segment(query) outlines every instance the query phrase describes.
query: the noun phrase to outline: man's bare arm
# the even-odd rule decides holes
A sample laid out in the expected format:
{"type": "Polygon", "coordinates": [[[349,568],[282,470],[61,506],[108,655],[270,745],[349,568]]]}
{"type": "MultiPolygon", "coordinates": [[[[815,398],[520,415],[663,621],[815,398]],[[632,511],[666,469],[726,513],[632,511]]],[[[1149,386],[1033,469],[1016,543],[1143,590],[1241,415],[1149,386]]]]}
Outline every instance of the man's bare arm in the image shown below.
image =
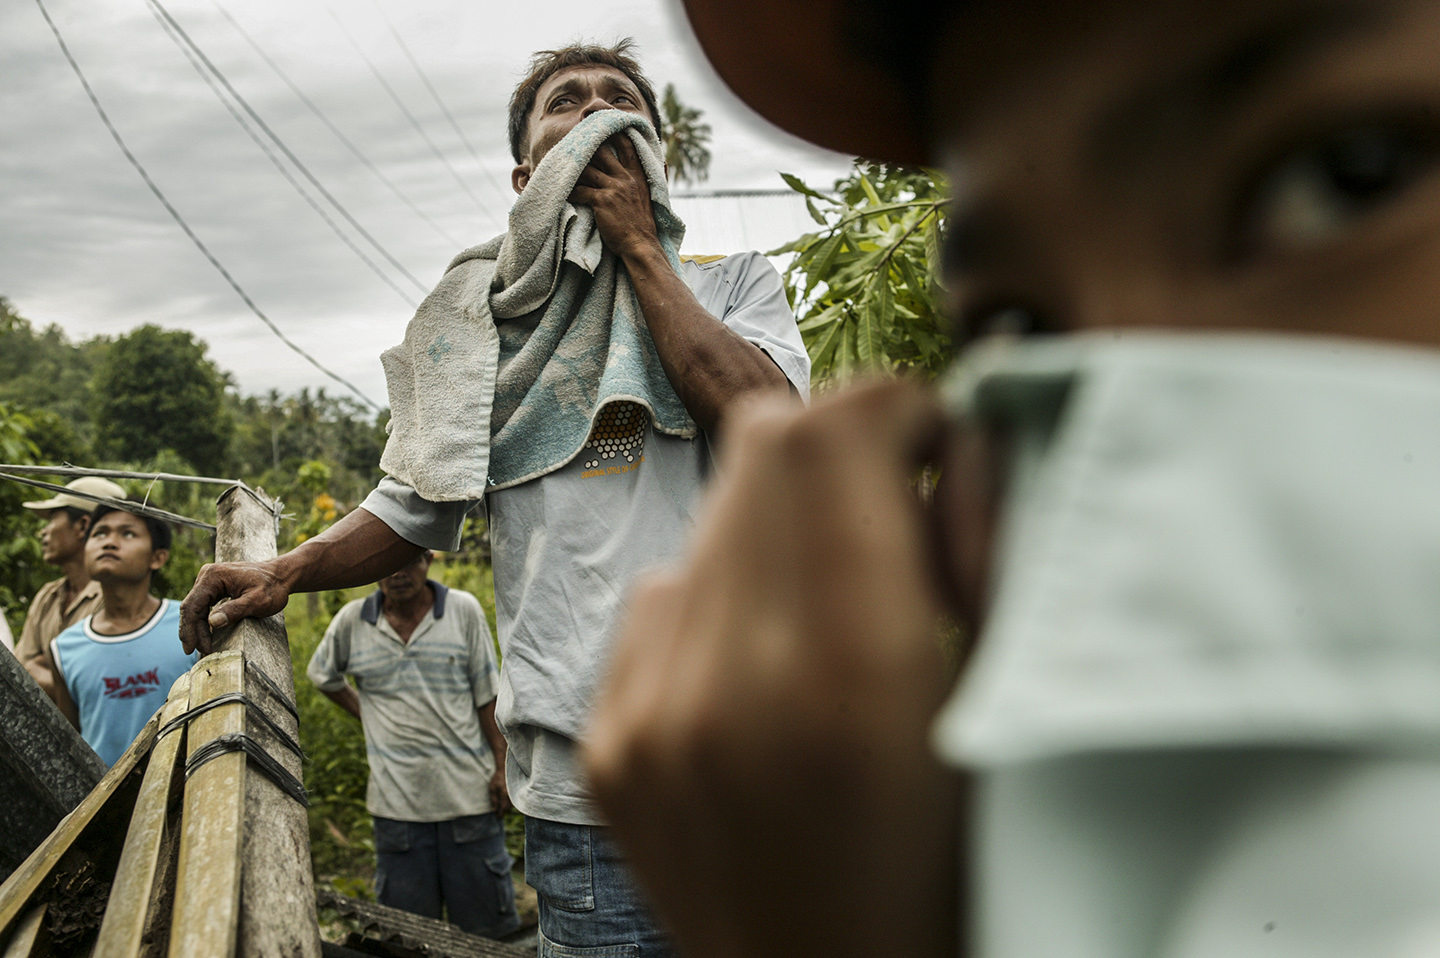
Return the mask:
{"type": "Polygon", "coordinates": [[[78,708],[69,694],[68,689],[57,674],[50,656],[43,653],[32,656],[23,664],[27,671],[77,731],[80,727],[78,708]]]}
{"type": "Polygon", "coordinates": [[[496,759],[496,770],[489,784],[490,797],[496,814],[503,815],[511,806],[506,779],[506,766],[508,754],[507,743],[499,729],[495,716],[495,707],[496,703],[493,699],[478,709],[481,728],[487,742],[496,759]]]}
{"type": "Polygon", "coordinates": [[[203,655],[211,652],[212,629],[225,627],[242,618],[270,616],[283,610],[291,593],[355,587],[372,583],[402,568],[420,554],[424,548],[404,540],[380,519],[362,508],[350,513],[329,529],[286,554],[265,562],[211,564],[203,567],[181,608],[180,637],[187,653],[198,648],[203,655]]]}
{"type": "Polygon", "coordinates": [[[645,320],[668,378],[698,426],[713,437],[726,411],[741,397],[764,389],[783,393],[790,387],[784,374],[765,352],[736,333],[702,307],[682,278],[671,267],[660,244],[645,178],[632,141],[623,136],[613,139],[619,157],[602,147],[581,177],[570,199],[593,208],[604,245],[622,259],[635,289],[645,320]]]}
{"type": "Polygon", "coordinates": [[[23,666],[49,698],[59,704],[56,688],[57,683],[50,657],[43,650],[19,659],[23,666]]]}
{"type": "Polygon", "coordinates": [[[347,683],[343,688],[332,691],[321,690],[323,694],[357,719],[361,718],[360,702],[356,690],[347,683]]]}

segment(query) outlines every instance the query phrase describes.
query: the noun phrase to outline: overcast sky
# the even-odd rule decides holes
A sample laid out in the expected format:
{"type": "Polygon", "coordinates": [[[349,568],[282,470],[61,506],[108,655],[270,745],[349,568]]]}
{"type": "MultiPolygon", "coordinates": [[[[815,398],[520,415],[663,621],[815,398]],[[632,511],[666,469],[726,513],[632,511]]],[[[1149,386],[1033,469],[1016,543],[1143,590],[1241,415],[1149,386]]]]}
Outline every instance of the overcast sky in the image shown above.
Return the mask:
{"type": "MultiPolygon", "coordinates": [[[[427,289],[456,251],[502,231],[511,201],[504,106],[532,51],[583,39],[605,41],[632,35],[657,90],[673,81],[683,100],[702,109],[714,130],[710,189],[780,188],[779,169],[825,185],[845,171],[846,158],[813,149],[757,120],[725,90],[698,52],[678,5],[667,0],[530,0],[160,0],[185,31],[351,215],[427,289]],[[221,13],[226,10],[343,134],[431,221],[418,215],[324,126],[221,13]],[[476,150],[471,156],[389,30],[393,25],[476,150]],[[437,157],[366,64],[367,56],[417,121],[448,164],[437,157]]],[[[98,118],[33,0],[8,0],[0,11],[0,293],[36,325],[58,324],[73,339],[119,334],[145,322],[196,332],[246,393],[335,385],[276,340],[186,238],[123,157],[98,118]]],[[[240,128],[156,19],[145,0],[44,0],[105,109],[156,183],[256,302],[288,335],[380,404],[386,400],[378,352],[399,341],[413,308],[337,238],[240,128]]],[[[423,294],[330,210],[353,241],[413,300],[423,294]]]]}

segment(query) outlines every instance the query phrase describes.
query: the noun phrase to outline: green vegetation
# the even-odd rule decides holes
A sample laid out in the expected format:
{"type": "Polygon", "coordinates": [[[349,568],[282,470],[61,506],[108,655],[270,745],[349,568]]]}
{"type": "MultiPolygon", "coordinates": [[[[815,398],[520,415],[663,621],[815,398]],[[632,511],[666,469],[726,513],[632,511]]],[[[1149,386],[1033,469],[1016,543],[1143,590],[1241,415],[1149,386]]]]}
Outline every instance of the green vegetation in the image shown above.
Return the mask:
{"type": "Polygon", "coordinates": [[[890,373],[904,371],[931,379],[947,366],[953,350],[949,327],[942,319],[943,292],[940,285],[940,252],[946,216],[947,184],[933,171],[857,162],[850,175],[836,182],[833,193],[818,192],[793,175],[781,174],[789,186],[806,197],[807,208],[820,229],[772,251],[771,255],[797,253],[785,275],[787,291],[812,360],[812,382],[821,390],[863,372],[890,373]]]}
{"type": "Polygon", "coordinates": [[[184,458],[206,476],[224,467],[233,424],[225,404],[225,378],[205,355],[206,346],[186,331],[166,331],[152,325],[144,325],[113,341],[100,361],[90,385],[95,427],[92,444],[106,458],[134,461],[150,459],[165,450],[184,450],[184,458]]]}
{"type": "Polygon", "coordinates": [[[663,142],[668,178],[675,183],[693,184],[705,181],[708,177],[711,155],[708,145],[711,138],[711,126],[701,121],[702,110],[684,105],[679,99],[672,84],[667,84],[660,103],[663,123],[663,142]]]}
{"type": "MultiPolygon", "coordinates": [[[[42,563],[40,545],[34,534],[35,521],[20,504],[30,499],[26,487],[7,482],[0,484],[0,571],[0,609],[20,609],[51,576],[52,569],[42,563]]],[[[17,464],[31,464],[39,461],[39,448],[30,437],[34,420],[7,403],[0,402],[0,461],[17,464]]],[[[11,630],[17,638],[20,634],[21,617],[12,615],[10,619],[11,630]]]]}

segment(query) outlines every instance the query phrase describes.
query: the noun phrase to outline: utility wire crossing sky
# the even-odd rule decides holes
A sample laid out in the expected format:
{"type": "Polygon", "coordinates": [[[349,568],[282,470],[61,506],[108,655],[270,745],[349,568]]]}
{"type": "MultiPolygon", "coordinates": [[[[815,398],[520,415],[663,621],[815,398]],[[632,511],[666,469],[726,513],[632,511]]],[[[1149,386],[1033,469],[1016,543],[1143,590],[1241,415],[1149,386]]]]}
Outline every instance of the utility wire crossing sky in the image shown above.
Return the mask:
{"type": "MultiPolygon", "coordinates": [[[[703,62],[680,12],[664,0],[529,5],[523,10],[446,0],[416,5],[393,0],[357,0],[328,7],[320,0],[252,0],[234,7],[216,0],[38,0],[0,9],[0,102],[8,121],[0,135],[0,164],[8,189],[0,192],[0,292],[38,326],[56,322],[73,339],[119,334],[145,322],[194,331],[245,393],[342,384],[371,404],[386,405],[378,354],[399,341],[414,307],[457,251],[502,232],[511,202],[504,107],[532,52],[580,40],[606,42],[632,35],[656,89],[674,81],[682,100],[701,108],[714,130],[712,174],[704,193],[782,188],[777,171],[793,172],[823,187],[845,172],[849,158],[817,150],[772,130],[738,104],[703,62]]],[[[686,250],[716,254],[734,232],[707,236],[693,217],[686,250]]],[[[780,223],[769,209],[755,219],[780,223]]]]}

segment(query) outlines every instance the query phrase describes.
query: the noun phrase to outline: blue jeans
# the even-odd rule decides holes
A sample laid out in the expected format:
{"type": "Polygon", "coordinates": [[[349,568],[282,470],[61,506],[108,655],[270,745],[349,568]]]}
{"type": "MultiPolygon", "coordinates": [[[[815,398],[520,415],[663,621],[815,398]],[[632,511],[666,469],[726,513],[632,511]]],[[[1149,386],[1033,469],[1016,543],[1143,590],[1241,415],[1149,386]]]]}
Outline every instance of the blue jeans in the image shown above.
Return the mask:
{"type": "Polygon", "coordinates": [[[507,934],[518,927],[511,872],[513,862],[505,847],[503,826],[496,814],[488,813],[438,822],[417,823],[374,817],[374,835],[377,861],[376,892],[379,903],[439,920],[443,904],[449,921],[467,932],[493,938],[507,934]]]}
{"type": "Polygon", "coordinates": [[[538,958],[670,958],[674,952],[634,885],[615,847],[611,844],[604,828],[555,822],[526,817],[526,881],[538,891],[539,917],[538,958]]]}

